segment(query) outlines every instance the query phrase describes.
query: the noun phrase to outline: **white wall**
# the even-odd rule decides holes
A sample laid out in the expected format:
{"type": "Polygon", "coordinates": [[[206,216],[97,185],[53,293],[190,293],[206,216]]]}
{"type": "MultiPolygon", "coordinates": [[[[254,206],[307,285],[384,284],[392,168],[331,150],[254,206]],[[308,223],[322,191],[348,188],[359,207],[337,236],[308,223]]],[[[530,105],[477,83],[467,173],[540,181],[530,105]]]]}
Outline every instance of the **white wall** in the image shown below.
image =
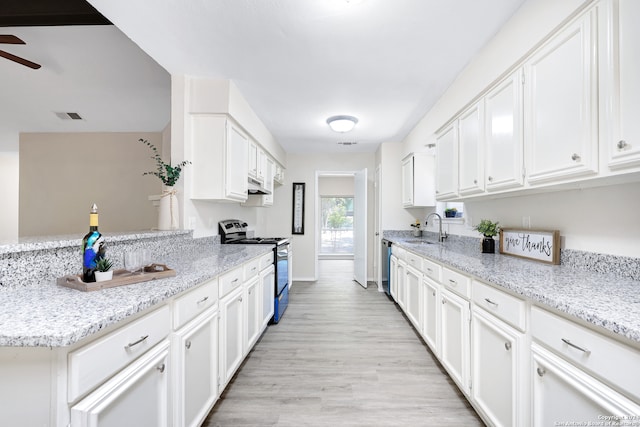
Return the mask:
{"type": "MultiPolygon", "coordinates": [[[[567,190],[535,195],[516,196],[487,200],[470,199],[465,202],[465,217],[472,219],[470,224],[446,224],[450,233],[480,237],[471,227],[483,218],[499,221],[503,226],[522,227],[523,217],[530,217],[532,228],[560,230],[563,248],[636,257],[640,257],[640,225],[637,220],[637,214],[640,210],[640,184],[626,184],[597,188],[587,188],[579,190],[567,190]],[[622,214],[613,214],[614,206],[616,211],[626,212],[622,214]]],[[[589,2],[582,0],[528,0],[521,8],[458,77],[433,108],[429,111],[403,142],[402,155],[415,151],[424,151],[424,145],[435,140],[435,132],[488,86],[528,53],[556,27],[589,2]]],[[[385,224],[385,228],[392,229],[390,225],[385,224]]]]}
{"type": "Polygon", "coordinates": [[[274,193],[275,201],[273,207],[258,212],[258,223],[264,228],[264,232],[269,235],[286,236],[291,236],[292,204],[292,182],[305,182],[305,235],[292,235],[293,265],[293,279],[308,281],[317,279],[318,273],[315,269],[316,238],[315,233],[315,223],[317,215],[317,191],[315,187],[316,171],[327,172],[352,172],[368,168],[368,225],[368,270],[368,277],[373,278],[373,247],[374,243],[373,216],[373,182],[375,170],[375,157],[373,153],[315,154],[300,154],[288,153],[287,160],[286,181],[284,185],[276,187],[274,193]]]}
{"type": "Polygon", "coordinates": [[[354,195],[354,176],[320,176],[318,183],[318,194],[321,196],[325,196],[350,197],[354,195]]]}
{"type": "Polygon", "coordinates": [[[19,193],[19,136],[17,132],[0,132],[0,200],[2,200],[2,207],[0,210],[0,242],[11,242],[16,241],[18,237],[19,193]]]}

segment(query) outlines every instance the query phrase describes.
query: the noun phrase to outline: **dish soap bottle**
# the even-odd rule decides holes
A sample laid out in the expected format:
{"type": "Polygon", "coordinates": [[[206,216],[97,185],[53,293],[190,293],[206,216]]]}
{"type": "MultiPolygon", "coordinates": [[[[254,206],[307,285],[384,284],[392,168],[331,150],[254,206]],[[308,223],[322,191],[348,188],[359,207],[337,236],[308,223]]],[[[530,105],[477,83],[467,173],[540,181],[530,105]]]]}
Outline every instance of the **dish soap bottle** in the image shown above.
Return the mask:
{"type": "Polygon", "coordinates": [[[94,203],[91,208],[89,224],[90,226],[90,231],[84,236],[82,244],[83,256],[83,275],[82,279],[84,283],[95,282],[95,273],[97,260],[104,257],[106,250],[103,237],[98,230],[98,206],[94,203]]]}

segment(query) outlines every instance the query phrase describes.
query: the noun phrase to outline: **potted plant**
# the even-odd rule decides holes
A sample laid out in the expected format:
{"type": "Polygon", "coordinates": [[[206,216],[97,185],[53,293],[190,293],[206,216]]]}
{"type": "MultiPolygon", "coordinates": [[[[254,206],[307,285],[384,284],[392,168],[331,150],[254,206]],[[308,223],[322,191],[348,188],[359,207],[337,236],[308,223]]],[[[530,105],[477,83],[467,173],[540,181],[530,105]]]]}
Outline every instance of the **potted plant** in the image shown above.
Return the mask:
{"type": "Polygon", "coordinates": [[[446,218],[455,218],[457,214],[457,209],[455,208],[448,208],[444,210],[444,213],[446,218]]]}
{"type": "Polygon", "coordinates": [[[413,236],[416,237],[421,237],[422,235],[421,225],[419,220],[416,219],[415,223],[410,224],[410,225],[413,229],[413,236]]]}
{"type": "Polygon", "coordinates": [[[474,227],[475,230],[481,233],[484,237],[482,241],[482,253],[495,253],[495,242],[493,238],[495,236],[499,233],[500,229],[498,222],[493,222],[486,219],[482,219],[479,224],[474,227]]]}
{"type": "Polygon", "coordinates": [[[110,280],[112,280],[113,276],[113,271],[110,269],[113,267],[113,263],[109,258],[104,257],[96,260],[96,267],[95,276],[96,282],[100,282],[110,280]]]}
{"type": "Polygon", "coordinates": [[[160,199],[160,203],[158,229],[163,230],[172,230],[179,228],[179,222],[178,203],[176,195],[177,191],[173,188],[179,179],[182,169],[188,164],[192,163],[189,161],[183,161],[174,166],[163,161],[155,145],[143,139],[139,139],[140,142],[148,146],[154,152],[152,157],[156,163],[156,171],[144,172],[143,175],[153,175],[159,178],[165,186],[163,193],[160,199]]]}

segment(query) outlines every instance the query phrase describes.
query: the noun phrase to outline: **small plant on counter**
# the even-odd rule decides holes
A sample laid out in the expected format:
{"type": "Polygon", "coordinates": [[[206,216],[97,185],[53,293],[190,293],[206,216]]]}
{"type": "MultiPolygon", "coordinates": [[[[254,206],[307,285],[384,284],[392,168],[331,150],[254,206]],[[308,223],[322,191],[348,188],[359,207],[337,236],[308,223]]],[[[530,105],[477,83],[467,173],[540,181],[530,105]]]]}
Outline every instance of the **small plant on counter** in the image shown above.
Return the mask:
{"type": "Polygon", "coordinates": [[[192,163],[189,161],[183,161],[174,166],[163,161],[157,149],[154,145],[143,139],[139,139],[140,142],[148,146],[153,152],[152,158],[155,160],[157,168],[156,172],[146,172],[142,175],[153,175],[159,178],[166,187],[173,187],[179,179],[181,171],[188,164],[192,163]]]}
{"type": "Polygon", "coordinates": [[[478,231],[486,237],[491,237],[495,236],[499,233],[500,229],[498,222],[493,222],[486,219],[482,219],[479,224],[474,227],[474,230],[478,231]]]}
{"type": "Polygon", "coordinates": [[[100,272],[106,272],[110,270],[113,266],[113,262],[109,259],[105,257],[98,259],[96,263],[96,270],[100,272]]]}

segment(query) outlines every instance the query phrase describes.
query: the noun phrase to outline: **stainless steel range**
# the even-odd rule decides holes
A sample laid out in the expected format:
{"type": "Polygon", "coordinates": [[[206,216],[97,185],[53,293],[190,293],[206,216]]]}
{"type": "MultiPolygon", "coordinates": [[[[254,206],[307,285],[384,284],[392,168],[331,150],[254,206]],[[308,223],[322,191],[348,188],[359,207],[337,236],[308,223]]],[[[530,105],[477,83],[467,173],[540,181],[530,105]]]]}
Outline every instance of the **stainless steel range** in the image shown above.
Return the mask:
{"type": "Polygon", "coordinates": [[[287,307],[289,298],[289,276],[288,272],[289,266],[289,248],[290,242],[289,238],[281,237],[247,237],[248,223],[237,219],[229,219],[218,222],[220,239],[222,244],[268,244],[274,246],[275,285],[274,306],[274,315],[272,319],[272,323],[278,323],[287,307]]]}

